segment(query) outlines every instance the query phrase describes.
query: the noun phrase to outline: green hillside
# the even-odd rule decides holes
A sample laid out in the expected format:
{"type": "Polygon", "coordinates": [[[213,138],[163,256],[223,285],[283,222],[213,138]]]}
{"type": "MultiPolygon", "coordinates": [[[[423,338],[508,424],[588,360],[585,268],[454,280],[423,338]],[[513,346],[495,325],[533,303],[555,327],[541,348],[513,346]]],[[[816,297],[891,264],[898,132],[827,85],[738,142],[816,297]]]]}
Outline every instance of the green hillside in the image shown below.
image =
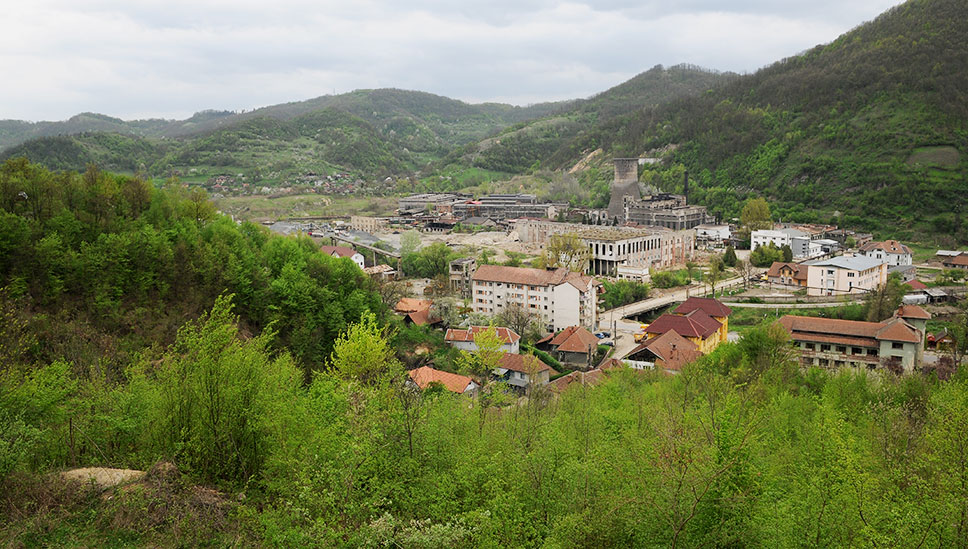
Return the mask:
{"type": "Polygon", "coordinates": [[[222,174],[243,174],[248,181],[261,184],[280,184],[306,173],[331,173],[351,170],[371,177],[410,173],[442,157],[456,146],[475,141],[512,124],[545,115],[561,105],[548,103],[525,107],[497,104],[473,105],[429,93],[384,89],[366,90],[267,107],[244,113],[203,111],[184,121],[147,120],[129,121],[87,113],[63,122],[28,123],[17,121],[0,121],[1,159],[22,156],[53,169],[83,170],[89,162],[111,170],[134,172],[138,168],[155,177],[175,175],[201,179],[222,174]]]}
{"type": "Polygon", "coordinates": [[[620,128],[631,114],[679,98],[697,95],[730,80],[736,76],[685,65],[680,65],[666,69],[660,65],[589,99],[569,103],[551,114],[538,120],[519,124],[505,130],[496,136],[468,146],[450,156],[447,161],[512,173],[523,173],[543,163],[591,128],[604,124],[620,128]]]}
{"type": "Polygon", "coordinates": [[[958,0],[912,0],[849,32],[833,42],[732,81],[709,93],[691,96],[600,123],[541,160],[550,166],[566,168],[592,149],[603,148],[607,157],[632,156],[663,148],[670,151],[666,165],[646,171],[641,177],[677,191],[687,168],[696,184],[690,200],[705,204],[721,218],[737,216],[742,199],[763,195],[776,202],[775,211],[788,221],[835,221],[902,237],[918,238],[926,233],[945,233],[964,243],[968,238],[964,214],[968,201],[968,42],[968,5],[958,0]]]}

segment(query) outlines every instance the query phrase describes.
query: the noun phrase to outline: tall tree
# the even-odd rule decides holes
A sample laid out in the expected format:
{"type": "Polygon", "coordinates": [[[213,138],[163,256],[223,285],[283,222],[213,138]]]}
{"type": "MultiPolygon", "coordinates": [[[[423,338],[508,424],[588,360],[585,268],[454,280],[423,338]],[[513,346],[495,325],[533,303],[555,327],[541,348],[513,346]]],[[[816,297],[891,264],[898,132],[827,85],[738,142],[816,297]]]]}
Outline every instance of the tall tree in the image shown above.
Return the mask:
{"type": "Polygon", "coordinates": [[[749,231],[768,229],[772,228],[772,220],[769,205],[763,197],[753,198],[746,201],[740,215],[741,224],[749,231]]]}

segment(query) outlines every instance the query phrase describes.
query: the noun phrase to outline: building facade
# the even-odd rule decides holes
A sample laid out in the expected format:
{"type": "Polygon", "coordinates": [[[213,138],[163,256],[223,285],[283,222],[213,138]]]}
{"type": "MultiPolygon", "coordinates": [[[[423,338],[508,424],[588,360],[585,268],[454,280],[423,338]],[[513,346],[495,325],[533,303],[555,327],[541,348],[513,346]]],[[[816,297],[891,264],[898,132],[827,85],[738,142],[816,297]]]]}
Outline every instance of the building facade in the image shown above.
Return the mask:
{"type": "Polygon", "coordinates": [[[889,240],[881,242],[870,242],[859,247],[858,254],[884,261],[889,267],[894,266],[913,265],[913,255],[910,249],[905,245],[895,240],[889,240]]]}
{"type": "Polygon", "coordinates": [[[519,306],[536,317],[548,331],[556,331],[572,325],[580,325],[593,329],[597,320],[597,298],[598,282],[588,276],[561,269],[547,270],[489,265],[481,265],[472,276],[472,305],[475,312],[490,315],[500,314],[510,306],[519,306]]]}
{"type": "Polygon", "coordinates": [[[885,284],[887,279],[887,265],[883,260],[862,256],[840,256],[828,259],[803,263],[808,266],[807,285],[807,295],[816,296],[824,295],[828,296],[870,292],[885,284]]]}

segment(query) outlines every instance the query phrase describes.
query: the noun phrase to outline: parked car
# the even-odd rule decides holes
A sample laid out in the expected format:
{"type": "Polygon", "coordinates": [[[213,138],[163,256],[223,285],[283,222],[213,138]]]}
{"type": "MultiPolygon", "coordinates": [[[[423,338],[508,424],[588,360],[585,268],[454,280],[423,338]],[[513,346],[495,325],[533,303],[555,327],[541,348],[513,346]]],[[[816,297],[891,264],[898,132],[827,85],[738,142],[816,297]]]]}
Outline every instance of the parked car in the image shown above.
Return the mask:
{"type": "Polygon", "coordinates": [[[610,332],[604,331],[602,332],[598,332],[594,334],[598,339],[603,339],[607,338],[611,336],[610,332]]]}

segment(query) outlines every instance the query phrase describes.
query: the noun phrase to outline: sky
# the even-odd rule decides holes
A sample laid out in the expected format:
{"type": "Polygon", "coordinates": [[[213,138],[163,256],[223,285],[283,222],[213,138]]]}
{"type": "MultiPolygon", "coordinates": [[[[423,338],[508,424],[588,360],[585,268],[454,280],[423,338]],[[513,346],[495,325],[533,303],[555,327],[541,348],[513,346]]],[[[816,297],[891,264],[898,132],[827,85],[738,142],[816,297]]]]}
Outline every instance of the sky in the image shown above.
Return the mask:
{"type": "Polygon", "coordinates": [[[618,84],[658,64],[669,66],[684,63],[744,74],[831,40],[897,4],[899,0],[596,0],[561,2],[546,0],[230,0],[12,0],[0,20],[0,119],[62,120],[81,112],[97,112],[121,118],[186,118],[203,109],[244,110],[366,88],[398,88],[425,91],[474,103],[493,101],[520,105],[586,97],[618,84]]]}

